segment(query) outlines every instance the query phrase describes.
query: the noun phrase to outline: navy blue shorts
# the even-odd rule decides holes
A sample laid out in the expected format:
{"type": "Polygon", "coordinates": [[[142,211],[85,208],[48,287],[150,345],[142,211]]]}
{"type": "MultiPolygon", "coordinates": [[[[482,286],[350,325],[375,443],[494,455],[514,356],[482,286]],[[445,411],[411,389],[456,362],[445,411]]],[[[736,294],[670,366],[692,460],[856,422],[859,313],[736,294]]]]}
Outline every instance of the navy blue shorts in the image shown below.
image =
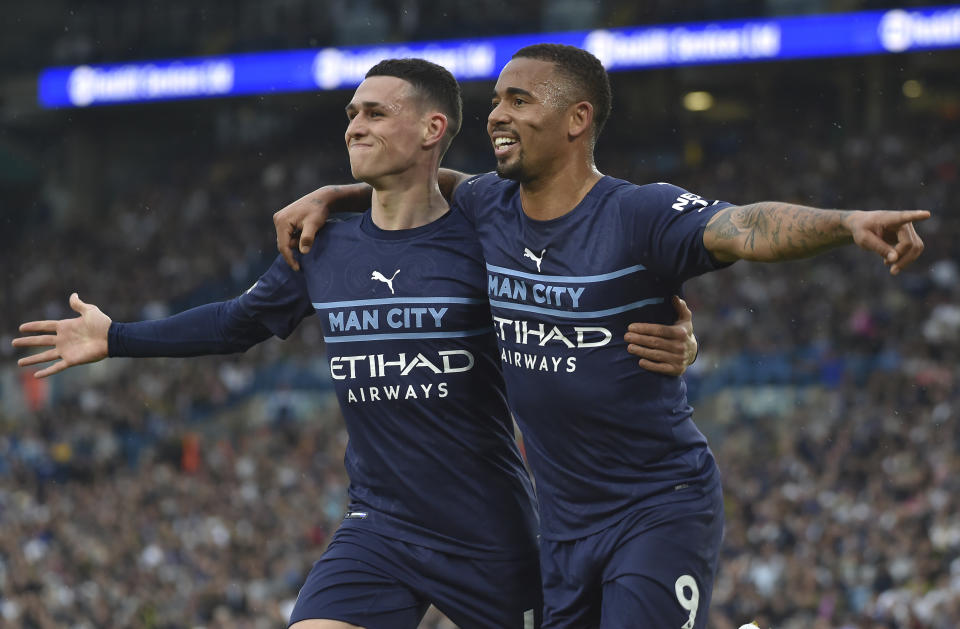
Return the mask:
{"type": "Polygon", "coordinates": [[[540,626],[542,603],[538,557],[534,554],[524,560],[482,559],[457,556],[361,530],[341,527],[334,535],[326,551],[314,565],[301,590],[290,618],[290,624],[307,619],[328,619],[341,621],[371,629],[416,629],[431,602],[462,629],[533,629],[540,626]]]}
{"type": "Polygon", "coordinates": [[[721,485],[717,482],[710,490],[704,491],[693,486],[684,490],[691,493],[690,499],[656,506],[634,512],[618,523],[593,535],[570,541],[541,540],[541,568],[543,576],[544,613],[543,629],[576,629],[640,627],[663,629],[701,629],[706,627],[709,605],[718,562],[724,522],[721,485]]]}

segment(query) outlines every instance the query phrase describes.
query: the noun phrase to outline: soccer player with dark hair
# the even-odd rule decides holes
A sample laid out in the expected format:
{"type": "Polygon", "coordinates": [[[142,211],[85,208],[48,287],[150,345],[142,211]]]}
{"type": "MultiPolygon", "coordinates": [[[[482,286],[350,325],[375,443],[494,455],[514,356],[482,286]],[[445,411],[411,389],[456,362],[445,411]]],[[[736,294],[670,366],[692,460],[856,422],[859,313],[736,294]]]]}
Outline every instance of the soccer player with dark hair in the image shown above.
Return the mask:
{"type": "MultiPolygon", "coordinates": [[[[826,211],[775,201],[736,206],[704,198],[664,182],[639,186],[600,174],[594,163],[594,143],[610,111],[609,80],[600,62],[585,50],[542,43],[519,50],[501,72],[495,87],[487,127],[497,164],[496,172],[474,177],[446,172],[456,206],[472,219],[483,250],[490,298],[511,409],[524,435],[530,465],[536,480],[541,520],[541,566],[544,590],[544,628],[629,627],[696,629],[705,628],[724,527],[720,475],[707,442],[694,423],[682,379],[628,368],[624,344],[637,354],[656,340],[641,330],[614,337],[632,319],[670,321],[669,297],[679,292],[685,280],[743,259],[770,262],[802,258],[851,242],[880,255],[895,275],[920,255],[923,246],[911,223],[928,218],[928,211],[826,211]]],[[[308,249],[331,204],[363,203],[363,187],[321,189],[274,215],[281,251],[288,260],[299,229],[301,249],[308,249]]]]}
{"type": "MultiPolygon", "coordinates": [[[[450,211],[436,184],[440,160],[461,123],[460,87],[447,70],[423,60],[386,60],[371,69],[347,106],[346,140],[353,176],[373,186],[372,207],[362,214],[329,225],[314,251],[299,258],[305,272],[293,272],[280,257],[246,294],[225,302],[206,305],[161,320],[119,324],[73,293],[69,302],[80,318],[24,323],[16,347],[53,347],[18,361],[23,366],[58,361],[36,373],[40,377],[111,356],[191,356],[242,351],[274,335],[285,339],[304,318],[317,312],[323,329],[331,373],[349,435],[345,463],[350,480],[348,513],[301,590],[290,620],[298,629],[414,629],[431,602],[463,628],[529,628],[538,626],[542,607],[537,546],[537,519],[532,487],[513,436],[489,305],[480,247],[464,214],[450,211]]],[[[685,346],[677,340],[669,365],[684,361],[685,346]]]]}

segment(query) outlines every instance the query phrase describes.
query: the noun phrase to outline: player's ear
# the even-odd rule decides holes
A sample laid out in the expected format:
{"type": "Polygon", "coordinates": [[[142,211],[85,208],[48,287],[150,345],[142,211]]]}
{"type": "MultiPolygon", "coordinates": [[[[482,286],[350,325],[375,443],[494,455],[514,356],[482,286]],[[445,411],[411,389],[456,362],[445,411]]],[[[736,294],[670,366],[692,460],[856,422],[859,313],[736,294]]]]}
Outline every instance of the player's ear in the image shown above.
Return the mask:
{"type": "Polygon", "coordinates": [[[447,130],[448,122],[447,116],[439,112],[431,112],[426,117],[425,121],[423,142],[425,148],[432,148],[444,138],[447,130]]]}
{"type": "Polygon", "coordinates": [[[592,104],[588,101],[582,101],[572,104],[568,111],[568,133],[571,138],[576,138],[590,131],[592,124],[594,111],[592,104]]]}

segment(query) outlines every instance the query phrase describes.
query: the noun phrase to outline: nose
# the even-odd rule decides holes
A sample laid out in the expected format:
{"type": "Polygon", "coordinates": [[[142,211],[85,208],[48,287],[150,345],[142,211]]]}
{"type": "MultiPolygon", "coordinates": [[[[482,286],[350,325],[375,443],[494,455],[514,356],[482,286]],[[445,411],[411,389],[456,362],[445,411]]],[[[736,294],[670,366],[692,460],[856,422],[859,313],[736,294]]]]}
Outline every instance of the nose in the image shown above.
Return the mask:
{"type": "Polygon", "coordinates": [[[492,108],[488,116],[488,130],[492,130],[496,125],[506,123],[510,120],[507,114],[503,101],[502,101],[492,108]]]}
{"type": "Polygon", "coordinates": [[[345,141],[349,144],[350,140],[353,138],[361,137],[366,134],[367,130],[362,114],[358,114],[349,122],[345,134],[345,141]]]}

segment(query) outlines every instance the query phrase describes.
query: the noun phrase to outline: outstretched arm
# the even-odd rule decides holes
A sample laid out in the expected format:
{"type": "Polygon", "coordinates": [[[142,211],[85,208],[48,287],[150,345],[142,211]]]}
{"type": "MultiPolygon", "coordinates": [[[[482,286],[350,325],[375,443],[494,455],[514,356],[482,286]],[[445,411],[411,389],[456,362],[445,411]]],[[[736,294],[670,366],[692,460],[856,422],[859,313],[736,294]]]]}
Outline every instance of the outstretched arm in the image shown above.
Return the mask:
{"type": "MultiPolygon", "coordinates": [[[[362,212],[371,206],[372,187],[363,183],[324,186],[302,197],[275,213],[273,217],[277,238],[277,249],[290,267],[298,271],[300,267],[294,253],[298,248],[301,253],[307,253],[313,245],[316,233],[323,227],[331,213],[348,212],[362,212]]],[[[439,190],[447,200],[451,201],[457,185],[473,176],[449,169],[440,169],[438,179],[439,190]]]]}
{"type": "Polygon", "coordinates": [[[704,245],[717,260],[730,262],[740,259],[771,262],[808,257],[837,246],[854,243],[862,248],[879,254],[895,275],[917,258],[923,250],[923,244],[912,224],[930,217],[928,211],[848,211],[819,209],[779,202],[762,202],[723,209],[711,218],[704,231],[703,238],[704,245]]]}
{"type": "Polygon", "coordinates": [[[652,323],[631,323],[624,337],[628,344],[628,352],[640,358],[638,363],[641,368],[666,375],[681,376],[695,360],[698,350],[698,343],[693,331],[692,314],[685,301],[678,296],[673,296],[673,304],[679,318],[672,326],[652,323]]]}
{"type": "Polygon", "coordinates": [[[111,356],[145,357],[158,356],[181,357],[241,352],[272,336],[272,332],[240,307],[237,300],[208,304],[162,319],[129,323],[115,323],[95,305],[83,303],[75,292],[70,298],[70,306],[80,317],[55,321],[35,321],[22,324],[18,330],[25,335],[12,340],[13,347],[50,348],[20,359],[18,365],[29,366],[52,361],[57,362],[35,373],[35,377],[43,378],[74,366],[95,362],[111,356]]]}

